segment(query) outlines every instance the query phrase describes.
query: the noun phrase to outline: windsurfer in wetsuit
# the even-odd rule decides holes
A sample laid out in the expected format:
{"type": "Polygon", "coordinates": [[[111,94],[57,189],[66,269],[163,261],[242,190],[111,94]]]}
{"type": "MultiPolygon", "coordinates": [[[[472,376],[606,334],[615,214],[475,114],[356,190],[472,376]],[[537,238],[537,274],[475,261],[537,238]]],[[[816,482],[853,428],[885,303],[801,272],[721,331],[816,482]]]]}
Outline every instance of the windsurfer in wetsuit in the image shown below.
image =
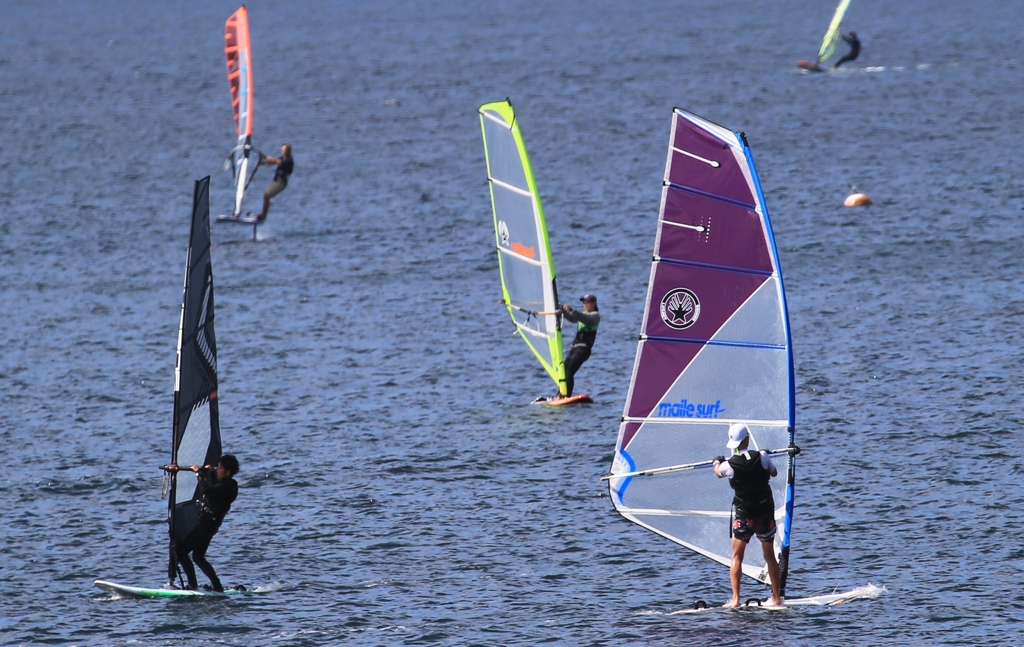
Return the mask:
{"type": "Polygon", "coordinates": [[[232,477],[239,471],[239,464],[235,456],[226,453],[221,458],[215,471],[208,465],[204,467],[192,466],[191,468],[199,480],[200,498],[200,510],[198,523],[187,536],[178,543],[175,550],[178,562],[184,571],[188,581],[186,588],[195,590],[198,585],[192,559],[210,580],[212,589],[218,592],[223,592],[223,587],[213,567],[204,557],[213,537],[217,532],[238,492],[238,484],[232,477]]]}
{"type": "Polygon", "coordinates": [[[767,565],[772,589],[772,595],[769,604],[775,606],[783,605],[780,590],[780,570],[774,551],[774,538],[776,533],[775,506],[769,480],[778,473],[767,452],[748,450],[750,437],[748,428],[742,424],[734,424],[729,427],[727,448],[735,453],[727,461],[722,455],[713,460],[715,473],[720,478],[729,478],[729,483],[734,491],[735,516],[731,530],[732,540],[732,557],[730,576],[733,598],[724,607],[740,607],[740,590],[743,560],[747,543],[755,533],[761,543],[763,555],[767,565]]]}
{"type": "Polygon", "coordinates": [[[268,186],[264,193],[264,197],[262,214],[256,220],[262,223],[267,217],[270,206],[271,199],[281,193],[287,186],[289,177],[293,170],[293,162],[290,143],[281,145],[281,157],[277,158],[269,156],[264,156],[264,160],[269,164],[273,164],[277,166],[273,180],[268,186]]]}
{"type": "Polygon", "coordinates": [[[577,331],[572,343],[570,350],[564,361],[566,377],[566,397],[572,397],[574,386],[574,375],[582,365],[590,356],[600,321],[596,296],[588,294],[580,299],[584,306],[584,311],[580,311],[568,305],[562,305],[563,317],[567,320],[577,324],[577,331]]]}
{"type": "Polygon", "coordinates": [[[838,68],[842,63],[855,60],[859,55],[861,44],[855,32],[852,31],[848,34],[841,34],[843,40],[850,45],[850,50],[846,55],[837,61],[833,68],[834,69],[838,68]]]}

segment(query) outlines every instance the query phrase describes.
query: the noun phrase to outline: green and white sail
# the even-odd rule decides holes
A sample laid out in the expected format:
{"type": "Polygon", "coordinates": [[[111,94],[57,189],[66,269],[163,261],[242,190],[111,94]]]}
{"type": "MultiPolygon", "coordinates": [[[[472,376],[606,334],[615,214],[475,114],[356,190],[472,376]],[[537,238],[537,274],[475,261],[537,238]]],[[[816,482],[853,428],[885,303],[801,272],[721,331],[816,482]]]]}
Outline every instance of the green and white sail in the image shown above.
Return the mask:
{"type": "Polygon", "coordinates": [[[556,313],[558,306],[555,276],[548,234],[536,184],[520,129],[511,102],[507,99],[500,102],[488,103],[479,108],[487,165],[493,213],[493,220],[504,302],[519,334],[557,385],[561,395],[566,393],[560,316],[556,313]]]}
{"type": "Polygon", "coordinates": [[[840,0],[832,20],[822,42],[816,63],[820,64],[827,59],[833,54],[841,34],[840,30],[842,21],[852,0],[840,0]]]}

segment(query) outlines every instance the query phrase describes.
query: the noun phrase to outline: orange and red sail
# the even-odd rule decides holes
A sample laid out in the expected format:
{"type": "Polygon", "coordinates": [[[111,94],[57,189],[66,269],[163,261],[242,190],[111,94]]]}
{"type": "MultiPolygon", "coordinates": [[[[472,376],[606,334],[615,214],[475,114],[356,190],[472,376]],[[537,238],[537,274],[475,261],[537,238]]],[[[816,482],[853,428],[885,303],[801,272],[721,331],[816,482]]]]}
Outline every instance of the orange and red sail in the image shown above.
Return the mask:
{"type": "Polygon", "coordinates": [[[233,216],[237,217],[241,215],[242,204],[246,187],[259,166],[260,157],[253,166],[250,162],[252,125],[252,74],[249,29],[246,9],[243,5],[225,23],[225,49],[233,110],[236,127],[237,143],[230,155],[231,166],[235,184],[233,216]]]}
{"type": "Polygon", "coordinates": [[[244,144],[245,138],[252,135],[252,76],[248,19],[244,5],[236,11],[225,23],[225,49],[234,116],[240,145],[244,144]]]}

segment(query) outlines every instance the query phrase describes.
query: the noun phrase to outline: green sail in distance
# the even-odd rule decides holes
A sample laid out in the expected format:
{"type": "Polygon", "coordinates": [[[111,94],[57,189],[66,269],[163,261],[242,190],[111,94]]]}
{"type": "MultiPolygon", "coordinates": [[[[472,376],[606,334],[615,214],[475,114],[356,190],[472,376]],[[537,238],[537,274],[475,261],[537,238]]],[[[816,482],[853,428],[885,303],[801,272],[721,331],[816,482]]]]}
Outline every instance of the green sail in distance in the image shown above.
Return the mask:
{"type": "Polygon", "coordinates": [[[840,0],[832,20],[822,42],[817,59],[818,64],[829,58],[833,54],[839,39],[841,23],[850,4],[851,0],[840,0]]]}
{"type": "Polygon", "coordinates": [[[481,105],[479,111],[487,165],[495,235],[504,302],[519,334],[556,384],[562,396],[566,393],[560,318],[555,312],[557,308],[557,290],[548,234],[536,184],[522,136],[510,100],[481,105]]]}

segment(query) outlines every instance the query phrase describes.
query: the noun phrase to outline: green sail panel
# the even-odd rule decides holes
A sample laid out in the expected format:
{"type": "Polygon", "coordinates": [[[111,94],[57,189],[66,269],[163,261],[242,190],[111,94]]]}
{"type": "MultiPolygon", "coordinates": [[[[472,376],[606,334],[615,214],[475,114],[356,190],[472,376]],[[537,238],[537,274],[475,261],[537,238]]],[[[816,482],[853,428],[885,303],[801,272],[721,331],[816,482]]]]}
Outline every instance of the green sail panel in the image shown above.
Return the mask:
{"type": "Polygon", "coordinates": [[[511,102],[507,100],[487,104],[479,108],[493,212],[493,221],[504,303],[521,337],[556,384],[561,394],[566,394],[560,315],[555,314],[558,306],[555,274],[546,224],[534,177],[520,129],[511,102]]]}
{"type": "Polygon", "coordinates": [[[839,39],[841,23],[850,4],[851,0],[840,0],[832,20],[826,32],[819,50],[817,61],[819,64],[829,58],[833,54],[839,39]]]}

